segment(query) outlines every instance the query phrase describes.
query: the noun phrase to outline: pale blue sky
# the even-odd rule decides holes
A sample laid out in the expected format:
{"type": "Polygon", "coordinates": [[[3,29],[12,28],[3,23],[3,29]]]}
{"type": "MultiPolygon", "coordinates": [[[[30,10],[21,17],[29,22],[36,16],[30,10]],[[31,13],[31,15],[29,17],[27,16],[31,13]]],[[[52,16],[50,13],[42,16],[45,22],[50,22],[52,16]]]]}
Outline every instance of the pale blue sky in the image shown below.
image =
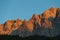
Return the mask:
{"type": "Polygon", "coordinates": [[[15,19],[19,18],[23,20],[26,19],[27,20],[31,18],[34,13],[38,14],[42,14],[41,13],[45,11],[43,10],[46,10],[51,7],[53,7],[60,8],[60,0],[0,0],[0,23],[3,23],[7,20],[11,19],[15,19]]]}

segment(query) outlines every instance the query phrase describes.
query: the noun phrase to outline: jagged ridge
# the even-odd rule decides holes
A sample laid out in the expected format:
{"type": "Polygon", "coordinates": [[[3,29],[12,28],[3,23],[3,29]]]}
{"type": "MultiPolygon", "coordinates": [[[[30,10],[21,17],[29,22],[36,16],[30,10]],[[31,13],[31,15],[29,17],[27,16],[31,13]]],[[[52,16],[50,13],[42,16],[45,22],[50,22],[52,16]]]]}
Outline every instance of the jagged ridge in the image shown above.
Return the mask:
{"type": "Polygon", "coordinates": [[[34,35],[38,35],[51,36],[55,36],[60,34],[59,31],[60,33],[59,29],[60,31],[60,24],[59,26],[60,22],[60,8],[56,8],[52,7],[50,8],[51,9],[45,10],[43,14],[36,15],[35,13],[32,17],[32,19],[31,17],[28,21],[24,20],[16,19],[18,20],[7,20],[4,24],[0,24],[0,35],[17,35],[25,37],[24,36],[34,35]]]}

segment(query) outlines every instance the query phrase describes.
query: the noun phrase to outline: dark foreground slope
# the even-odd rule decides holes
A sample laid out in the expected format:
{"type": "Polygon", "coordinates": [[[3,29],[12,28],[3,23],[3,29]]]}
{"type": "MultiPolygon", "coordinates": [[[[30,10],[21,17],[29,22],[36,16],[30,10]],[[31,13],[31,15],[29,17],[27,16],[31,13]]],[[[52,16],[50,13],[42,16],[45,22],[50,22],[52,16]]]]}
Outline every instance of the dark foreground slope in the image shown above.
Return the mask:
{"type": "Polygon", "coordinates": [[[5,35],[4,37],[4,35],[0,35],[0,40],[60,40],[60,35],[55,37],[51,37],[41,36],[33,35],[35,36],[23,37],[24,38],[17,36],[9,36],[5,35]]]}

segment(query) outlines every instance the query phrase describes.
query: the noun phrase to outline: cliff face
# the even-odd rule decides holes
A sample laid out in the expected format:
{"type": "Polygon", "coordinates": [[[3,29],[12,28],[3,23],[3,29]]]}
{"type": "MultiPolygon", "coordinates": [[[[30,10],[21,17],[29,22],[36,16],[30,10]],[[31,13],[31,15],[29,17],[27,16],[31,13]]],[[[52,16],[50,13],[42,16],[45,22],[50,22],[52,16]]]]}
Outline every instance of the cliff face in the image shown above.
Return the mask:
{"type": "Polygon", "coordinates": [[[43,14],[39,14],[39,15],[34,14],[28,21],[24,20],[16,19],[18,20],[7,20],[4,24],[0,24],[0,35],[17,35],[25,37],[25,36],[34,35],[38,35],[51,36],[55,36],[60,35],[60,30],[59,32],[60,28],[60,8],[56,8],[52,7],[50,9],[46,10],[45,10],[43,14]]]}

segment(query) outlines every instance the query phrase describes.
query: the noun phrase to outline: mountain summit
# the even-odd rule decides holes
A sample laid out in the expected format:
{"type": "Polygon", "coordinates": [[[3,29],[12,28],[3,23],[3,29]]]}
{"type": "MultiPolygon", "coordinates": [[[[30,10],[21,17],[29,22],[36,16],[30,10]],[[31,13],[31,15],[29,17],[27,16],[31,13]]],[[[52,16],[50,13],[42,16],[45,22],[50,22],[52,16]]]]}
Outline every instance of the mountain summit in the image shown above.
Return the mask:
{"type": "Polygon", "coordinates": [[[0,35],[17,35],[25,37],[25,36],[34,35],[42,35],[51,37],[54,36],[60,35],[60,8],[50,7],[52,8],[48,8],[50,9],[44,11],[43,14],[38,14],[40,15],[33,14],[33,15],[28,21],[24,20],[16,19],[18,20],[7,20],[4,24],[0,24],[0,35]]]}

